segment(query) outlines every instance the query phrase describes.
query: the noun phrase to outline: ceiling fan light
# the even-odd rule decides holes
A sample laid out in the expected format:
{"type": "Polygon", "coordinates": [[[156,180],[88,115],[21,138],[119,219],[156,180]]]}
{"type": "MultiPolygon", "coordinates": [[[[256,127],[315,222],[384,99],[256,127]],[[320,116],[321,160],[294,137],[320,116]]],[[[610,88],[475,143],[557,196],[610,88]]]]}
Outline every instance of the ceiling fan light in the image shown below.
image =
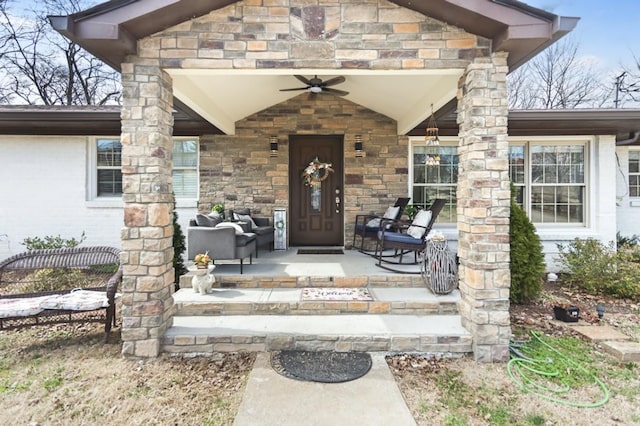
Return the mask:
{"type": "Polygon", "coordinates": [[[322,88],[318,86],[313,86],[309,88],[310,92],[314,93],[318,93],[322,92],[322,88]]]}

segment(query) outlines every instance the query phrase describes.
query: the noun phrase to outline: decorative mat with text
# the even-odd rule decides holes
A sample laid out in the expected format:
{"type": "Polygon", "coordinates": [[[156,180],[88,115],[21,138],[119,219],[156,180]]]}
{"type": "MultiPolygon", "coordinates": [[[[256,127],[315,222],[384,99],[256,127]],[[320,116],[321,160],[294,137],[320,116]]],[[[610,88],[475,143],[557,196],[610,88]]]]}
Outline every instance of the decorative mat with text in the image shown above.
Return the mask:
{"type": "Polygon", "coordinates": [[[372,301],[374,300],[367,288],[352,288],[313,287],[309,288],[302,288],[301,301],[372,301]]]}

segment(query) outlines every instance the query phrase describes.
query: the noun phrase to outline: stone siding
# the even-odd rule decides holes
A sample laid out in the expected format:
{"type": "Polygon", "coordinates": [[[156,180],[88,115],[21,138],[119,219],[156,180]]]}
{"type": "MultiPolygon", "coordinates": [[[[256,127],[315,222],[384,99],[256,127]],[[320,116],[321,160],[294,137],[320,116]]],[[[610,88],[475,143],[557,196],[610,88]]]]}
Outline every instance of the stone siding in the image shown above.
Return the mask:
{"type": "MultiPolygon", "coordinates": [[[[351,0],[246,0],[191,20],[139,41],[138,55],[123,65],[124,106],[123,111],[123,169],[125,188],[125,228],[123,232],[123,262],[125,269],[123,308],[123,354],[138,356],[156,356],[164,330],[170,325],[174,307],[172,302],[171,233],[171,80],[162,69],[336,69],[398,70],[415,69],[465,69],[459,93],[460,171],[458,198],[461,310],[465,326],[473,333],[476,358],[481,361],[507,360],[509,336],[509,189],[507,149],[506,57],[499,53],[492,56],[489,41],[383,0],[366,2],[351,0]]],[[[258,216],[271,216],[273,207],[287,207],[289,198],[288,189],[288,169],[288,136],[304,134],[344,135],[345,159],[345,243],[350,243],[350,228],[356,213],[381,212],[396,198],[407,193],[408,137],[398,136],[395,122],[340,98],[320,97],[311,100],[304,94],[236,123],[237,135],[201,137],[201,211],[208,211],[213,203],[224,201],[227,208],[252,207],[258,216]],[[356,158],[352,149],[356,133],[363,136],[365,158],[356,158]],[[276,134],[280,145],[278,158],[269,157],[269,136],[276,134]]],[[[411,345],[412,350],[434,350],[430,345],[411,345]]],[[[399,349],[393,342],[383,342],[384,350],[399,349]]],[[[263,349],[272,346],[263,342],[247,342],[263,349]]],[[[210,343],[210,350],[225,350],[210,343]]]]}
{"type": "Polygon", "coordinates": [[[167,328],[171,326],[174,307],[171,295],[174,287],[173,244],[172,148],[173,144],[172,87],[171,78],[157,67],[147,66],[141,63],[130,63],[122,65],[122,79],[124,104],[122,110],[122,169],[124,212],[124,227],[122,231],[122,247],[121,260],[124,270],[122,289],[122,325],[123,355],[138,357],[156,357],[160,352],[160,340],[167,328]]]}
{"type": "Polygon", "coordinates": [[[509,357],[510,324],[509,315],[510,260],[509,229],[510,205],[510,181],[508,173],[508,159],[506,75],[508,71],[506,54],[498,53],[491,58],[478,59],[471,64],[462,78],[458,102],[458,123],[460,127],[458,202],[457,206],[459,239],[458,243],[460,290],[462,295],[460,310],[464,325],[474,336],[474,355],[478,361],[506,361],[509,357]]]}
{"type": "Polygon", "coordinates": [[[256,216],[273,217],[273,208],[283,208],[289,205],[289,174],[301,175],[302,170],[289,171],[289,135],[344,135],[344,206],[345,244],[351,244],[356,214],[373,212],[381,213],[399,197],[407,195],[408,137],[397,136],[395,121],[338,97],[332,96],[310,96],[306,93],[238,122],[236,135],[207,136],[200,139],[200,199],[199,210],[208,212],[215,203],[224,203],[227,209],[250,207],[256,216]],[[354,142],[356,133],[362,135],[365,157],[355,158],[354,142]],[[278,136],[279,149],[277,157],[270,157],[269,135],[278,136]]]}
{"type": "Polygon", "coordinates": [[[159,60],[163,68],[223,69],[314,68],[331,69],[414,69],[465,68],[474,57],[487,57],[490,52],[490,41],[384,0],[367,2],[352,0],[339,0],[328,2],[317,0],[291,1],[247,0],[232,5],[168,29],[139,43],[139,57],[159,60]]]}

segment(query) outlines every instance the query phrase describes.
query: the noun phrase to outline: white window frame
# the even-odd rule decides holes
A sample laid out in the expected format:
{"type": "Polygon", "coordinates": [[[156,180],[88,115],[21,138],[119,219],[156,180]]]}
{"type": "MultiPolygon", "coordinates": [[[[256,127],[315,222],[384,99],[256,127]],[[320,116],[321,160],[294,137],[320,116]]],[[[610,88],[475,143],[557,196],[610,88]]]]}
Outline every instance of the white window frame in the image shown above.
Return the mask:
{"type": "MultiPolygon", "coordinates": [[[[509,137],[509,146],[524,146],[525,164],[524,201],[526,213],[530,216],[531,178],[531,145],[546,145],[550,146],[565,145],[585,145],[584,155],[585,177],[584,185],[585,191],[583,222],[577,223],[535,223],[536,228],[540,230],[546,230],[551,233],[569,228],[577,231],[581,229],[588,230],[595,222],[594,218],[595,210],[592,184],[595,180],[594,174],[597,170],[595,162],[595,138],[582,136],[544,136],[542,137],[509,137]]],[[[413,181],[414,175],[413,166],[413,156],[414,146],[424,145],[424,137],[409,137],[409,170],[407,196],[413,196],[413,181]]],[[[440,144],[447,146],[458,146],[458,137],[440,137],[440,144]]],[[[442,223],[446,227],[455,227],[456,223],[442,223]]]]}
{"type": "MultiPolygon", "coordinates": [[[[120,140],[122,136],[92,136],[87,139],[87,169],[86,198],[88,207],[105,208],[120,208],[124,206],[121,196],[98,196],[97,191],[97,141],[100,139],[116,139],[120,140]]],[[[185,207],[196,207],[199,196],[200,184],[199,186],[200,176],[197,172],[197,192],[195,197],[176,197],[176,206],[180,208],[185,207]]],[[[198,136],[192,137],[175,137],[171,140],[195,140],[197,143],[197,165],[194,167],[198,173],[200,167],[200,141],[198,136]]],[[[192,167],[179,167],[176,169],[188,169],[192,167]]]]}
{"type": "Polygon", "coordinates": [[[593,215],[595,211],[592,194],[593,190],[592,184],[596,167],[594,163],[595,141],[593,137],[565,136],[541,136],[537,137],[509,137],[509,146],[524,146],[525,158],[524,208],[529,218],[531,215],[531,196],[532,192],[531,171],[531,146],[555,146],[584,145],[584,189],[585,187],[584,202],[583,221],[578,223],[560,222],[562,223],[540,222],[533,222],[537,229],[546,229],[550,231],[569,228],[576,229],[585,229],[590,227],[594,222],[593,215]]]}
{"type": "MultiPolygon", "coordinates": [[[[408,166],[409,164],[407,195],[409,197],[413,197],[414,166],[413,159],[414,147],[419,146],[425,146],[425,142],[424,137],[410,137],[409,140],[408,166]]],[[[441,136],[439,139],[440,146],[453,147],[459,147],[458,137],[446,136],[441,136]]],[[[457,226],[457,221],[452,222],[437,222],[437,226],[433,226],[442,229],[456,230],[457,226]]],[[[409,204],[413,204],[413,199],[412,199],[409,204]]],[[[457,183],[453,186],[457,187],[457,183]]]]}
{"type": "Polygon", "coordinates": [[[640,148],[633,147],[629,147],[627,163],[627,171],[628,175],[626,184],[628,185],[629,191],[629,198],[635,202],[640,199],[640,190],[637,195],[633,196],[631,194],[631,188],[632,186],[630,181],[632,176],[638,176],[640,180],[640,171],[632,173],[630,167],[631,153],[637,153],[640,157],[640,148]]]}

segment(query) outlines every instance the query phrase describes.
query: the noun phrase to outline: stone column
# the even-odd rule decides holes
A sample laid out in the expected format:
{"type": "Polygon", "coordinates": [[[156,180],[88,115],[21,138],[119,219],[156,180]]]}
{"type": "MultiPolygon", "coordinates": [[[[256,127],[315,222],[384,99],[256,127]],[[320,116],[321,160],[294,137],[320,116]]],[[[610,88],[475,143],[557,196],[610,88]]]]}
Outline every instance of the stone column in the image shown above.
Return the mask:
{"type": "Polygon", "coordinates": [[[457,192],[457,207],[459,238],[458,249],[460,260],[460,289],[462,296],[459,306],[464,326],[473,334],[475,360],[482,362],[507,361],[509,356],[510,324],[509,311],[510,263],[509,228],[510,202],[510,184],[508,172],[508,142],[507,138],[508,112],[506,77],[508,70],[506,53],[498,52],[487,58],[476,58],[467,68],[460,80],[458,97],[459,151],[459,178],[457,192]]]}
{"type": "Polygon", "coordinates": [[[154,357],[159,355],[161,339],[165,331],[172,323],[174,278],[173,266],[172,185],[172,140],[173,128],[172,105],[172,79],[158,67],[147,64],[127,63],[122,65],[123,103],[122,114],[122,162],[124,214],[124,227],[122,231],[122,263],[124,267],[122,310],[123,323],[122,327],[123,355],[135,357],[154,357]]]}

